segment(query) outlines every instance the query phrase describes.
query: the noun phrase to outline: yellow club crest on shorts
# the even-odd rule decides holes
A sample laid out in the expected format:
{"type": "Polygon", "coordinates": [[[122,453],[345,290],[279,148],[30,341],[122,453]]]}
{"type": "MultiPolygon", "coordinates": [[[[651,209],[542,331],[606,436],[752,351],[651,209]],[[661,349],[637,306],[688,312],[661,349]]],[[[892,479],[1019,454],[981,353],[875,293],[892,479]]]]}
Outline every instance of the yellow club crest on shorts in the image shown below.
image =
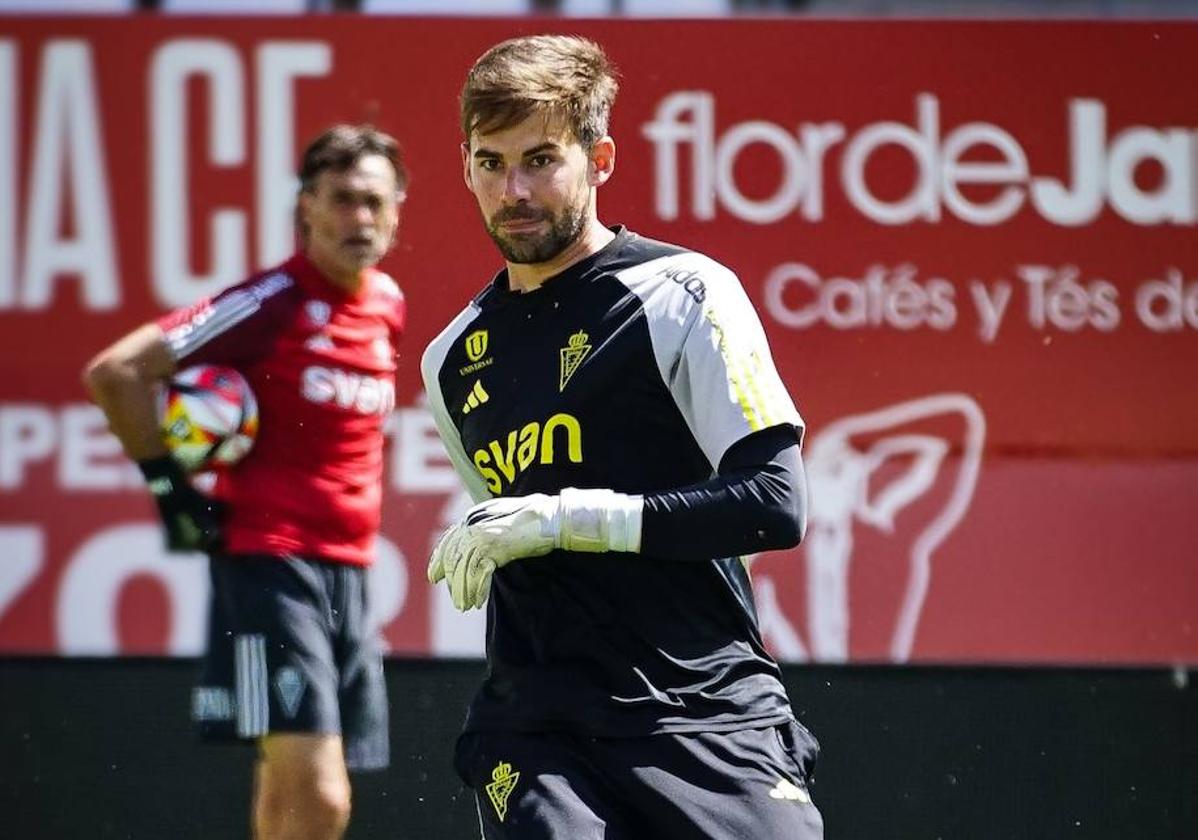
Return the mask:
{"type": "Polygon", "coordinates": [[[465,338],[465,350],[470,361],[475,362],[479,361],[487,351],[488,343],[488,330],[483,329],[472,332],[465,338]]]}
{"type": "Polygon", "coordinates": [[[580,330],[569,337],[567,345],[560,349],[560,369],[559,392],[563,391],[567,383],[590,352],[592,347],[588,342],[589,337],[586,332],[580,330]]]}
{"type": "Polygon", "coordinates": [[[513,772],[512,767],[509,763],[500,761],[492,772],[492,781],[485,786],[486,792],[501,822],[506,816],[508,800],[518,781],[520,772],[513,772]]]}

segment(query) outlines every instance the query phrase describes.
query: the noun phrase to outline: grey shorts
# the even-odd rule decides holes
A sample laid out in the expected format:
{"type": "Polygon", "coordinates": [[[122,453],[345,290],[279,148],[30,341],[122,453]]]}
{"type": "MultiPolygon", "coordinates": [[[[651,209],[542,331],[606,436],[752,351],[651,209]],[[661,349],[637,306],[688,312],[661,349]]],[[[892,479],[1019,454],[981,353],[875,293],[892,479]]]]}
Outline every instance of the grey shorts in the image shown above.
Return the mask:
{"type": "Polygon", "coordinates": [[[727,732],[674,733],[632,738],[599,738],[559,733],[471,732],[459,738],[455,764],[462,779],[475,791],[483,837],[489,840],[657,840],[672,838],[723,840],[820,840],[823,836],[823,820],[809,793],[819,744],[796,722],[776,726],[727,732]]]}
{"type": "Polygon", "coordinates": [[[212,592],[207,651],[200,680],[192,695],[192,717],[204,739],[254,741],[267,734],[284,732],[341,734],[348,768],[355,770],[383,769],[389,762],[388,710],[380,647],[373,628],[367,627],[366,571],[360,567],[293,556],[250,555],[213,556],[210,561],[212,592]]]}

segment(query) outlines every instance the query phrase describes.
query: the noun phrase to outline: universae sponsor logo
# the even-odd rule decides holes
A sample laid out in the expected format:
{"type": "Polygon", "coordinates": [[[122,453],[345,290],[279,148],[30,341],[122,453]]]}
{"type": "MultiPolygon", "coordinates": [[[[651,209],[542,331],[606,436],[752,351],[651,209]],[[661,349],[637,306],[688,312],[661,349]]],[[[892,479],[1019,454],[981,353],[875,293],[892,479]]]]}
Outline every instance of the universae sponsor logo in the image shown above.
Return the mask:
{"type": "Polygon", "coordinates": [[[877,224],[939,223],[947,216],[971,225],[992,226],[1008,221],[1028,205],[1049,223],[1072,228],[1093,223],[1107,206],[1123,220],[1136,225],[1192,225],[1198,221],[1198,129],[1185,127],[1109,126],[1104,101],[1078,97],[1068,101],[1065,123],[1068,134],[1066,179],[1033,174],[1024,145],[1009,131],[991,122],[971,122],[951,127],[942,125],[939,97],[926,92],[916,95],[914,122],[878,121],[851,130],[842,121],[803,122],[795,130],[768,120],[737,122],[716,133],[716,97],[708,91],[676,91],[659,100],[653,120],[641,128],[654,147],[655,211],[660,218],[671,221],[686,213],[701,221],[714,219],[719,209],[751,224],[772,224],[793,215],[811,223],[824,220],[826,192],[837,177],[849,205],[877,224]],[[897,147],[913,159],[916,181],[900,198],[882,198],[872,189],[866,174],[872,157],[886,147],[897,147]],[[743,192],[735,174],[739,155],[752,145],[767,146],[780,162],[781,177],[768,196],[751,197],[743,192]],[[1149,162],[1161,169],[1159,182],[1147,189],[1136,182],[1136,169],[1149,162]],[[689,183],[689,205],[682,206],[682,182],[689,183]],[[832,150],[839,151],[836,168],[830,161],[832,150]]]}

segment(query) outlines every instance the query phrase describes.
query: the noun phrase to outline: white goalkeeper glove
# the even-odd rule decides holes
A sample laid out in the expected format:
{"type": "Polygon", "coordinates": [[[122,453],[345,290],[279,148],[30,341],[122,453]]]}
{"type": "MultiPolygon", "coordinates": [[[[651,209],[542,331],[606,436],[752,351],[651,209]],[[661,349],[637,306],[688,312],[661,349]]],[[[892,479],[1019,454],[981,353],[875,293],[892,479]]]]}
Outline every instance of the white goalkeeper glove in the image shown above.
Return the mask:
{"type": "Polygon", "coordinates": [[[461,520],[445,532],[433,550],[428,569],[429,582],[434,584],[446,579],[455,608],[464,611],[482,605],[488,596],[492,572],[513,560],[541,556],[559,548],[579,552],[639,552],[643,503],[642,497],[625,495],[608,490],[566,488],[558,495],[533,494],[528,496],[496,498],[473,506],[461,520]]]}

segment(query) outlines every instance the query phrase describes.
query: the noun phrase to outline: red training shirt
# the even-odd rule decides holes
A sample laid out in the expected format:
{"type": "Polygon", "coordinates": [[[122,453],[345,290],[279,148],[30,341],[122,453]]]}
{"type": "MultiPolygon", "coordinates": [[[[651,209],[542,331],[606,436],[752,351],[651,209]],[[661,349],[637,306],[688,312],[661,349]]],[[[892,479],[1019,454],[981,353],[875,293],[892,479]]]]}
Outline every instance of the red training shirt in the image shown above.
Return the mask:
{"type": "Polygon", "coordinates": [[[395,405],[396,346],[407,316],[403,294],[388,275],[373,269],[365,270],[359,291],[349,295],[331,284],[301,253],[277,267],[261,273],[210,298],[162,317],[158,322],[179,368],[205,363],[233,366],[247,378],[259,404],[260,426],[257,442],[246,458],[218,476],[216,494],[230,507],[223,527],[227,553],[299,554],[358,565],[370,564],[381,516],[384,421],[395,405]]]}

